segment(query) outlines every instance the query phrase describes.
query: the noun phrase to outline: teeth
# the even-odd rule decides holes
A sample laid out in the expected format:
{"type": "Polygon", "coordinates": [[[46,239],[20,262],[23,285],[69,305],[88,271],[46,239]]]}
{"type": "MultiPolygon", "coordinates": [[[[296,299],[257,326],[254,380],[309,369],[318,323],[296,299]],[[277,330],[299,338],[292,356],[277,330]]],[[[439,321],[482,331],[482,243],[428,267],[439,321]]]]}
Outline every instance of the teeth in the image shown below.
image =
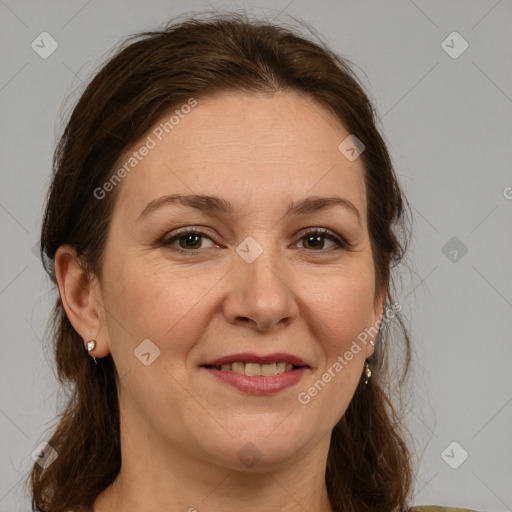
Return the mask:
{"type": "Polygon", "coordinates": [[[251,363],[235,362],[231,364],[223,364],[219,367],[221,371],[231,371],[235,373],[242,374],[249,376],[266,376],[268,377],[282,374],[291,371],[293,368],[293,364],[282,361],[280,362],[276,362],[265,364],[251,363]]]}
{"type": "MultiPolygon", "coordinates": [[[[246,363],[245,366],[245,374],[248,376],[257,376],[261,375],[261,365],[256,363],[246,363]]],[[[266,365],[264,366],[268,366],[270,365],[266,365]]]]}
{"type": "Polygon", "coordinates": [[[277,375],[277,364],[275,363],[271,363],[269,364],[264,364],[260,365],[261,373],[262,376],[272,376],[277,375]]]}
{"type": "Polygon", "coordinates": [[[245,367],[244,363],[240,362],[236,362],[231,365],[231,370],[236,373],[240,374],[244,374],[245,372],[245,367]]]}

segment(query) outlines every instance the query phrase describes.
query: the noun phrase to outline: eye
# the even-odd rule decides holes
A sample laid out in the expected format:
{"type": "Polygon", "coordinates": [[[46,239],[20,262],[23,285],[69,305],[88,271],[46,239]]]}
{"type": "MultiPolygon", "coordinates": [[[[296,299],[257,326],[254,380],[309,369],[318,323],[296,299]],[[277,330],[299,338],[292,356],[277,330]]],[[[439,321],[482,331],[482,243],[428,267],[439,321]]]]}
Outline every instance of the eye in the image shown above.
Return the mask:
{"type": "Polygon", "coordinates": [[[195,254],[197,250],[201,249],[201,243],[204,237],[205,238],[211,241],[207,234],[201,231],[188,229],[175,233],[171,237],[162,239],[160,243],[164,246],[172,246],[176,242],[178,242],[177,250],[181,252],[195,254]]]}
{"type": "MultiPolygon", "coordinates": [[[[161,239],[159,242],[161,246],[172,246],[176,243],[175,249],[182,253],[193,254],[199,254],[200,250],[205,248],[200,246],[204,239],[208,240],[213,243],[210,247],[215,245],[207,234],[200,230],[194,230],[187,228],[181,231],[175,232],[169,237],[161,239]]],[[[325,243],[324,239],[329,240],[335,244],[331,249],[338,250],[336,249],[349,250],[349,244],[336,234],[325,228],[314,228],[302,233],[302,236],[297,244],[302,243],[305,250],[316,252],[325,252],[325,243]]]]}
{"type": "Polygon", "coordinates": [[[315,228],[304,233],[299,242],[304,241],[310,247],[303,247],[307,250],[311,250],[314,252],[326,252],[320,250],[324,248],[324,242],[322,242],[322,239],[327,239],[335,243],[336,246],[335,249],[348,249],[348,244],[345,242],[338,236],[329,230],[322,228],[315,228]]]}

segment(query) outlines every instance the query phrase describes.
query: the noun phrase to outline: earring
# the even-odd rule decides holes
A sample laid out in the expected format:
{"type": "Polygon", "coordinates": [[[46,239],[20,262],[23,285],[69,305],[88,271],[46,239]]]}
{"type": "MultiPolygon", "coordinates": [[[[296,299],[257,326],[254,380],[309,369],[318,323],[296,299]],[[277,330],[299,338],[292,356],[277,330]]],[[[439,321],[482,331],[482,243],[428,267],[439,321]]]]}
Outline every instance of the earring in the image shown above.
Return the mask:
{"type": "Polygon", "coordinates": [[[369,366],[367,361],[365,361],[364,376],[364,384],[366,385],[368,382],[372,374],[372,373],[369,366]]]}
{"type": "Polygon", "coordinates": [[[97,364],[96,359],[91,353],[96,347],[96,341],[94,340],[92,340],[87,343],[87,347],[88,353],[93,359],[95,364],[97,364]]]}

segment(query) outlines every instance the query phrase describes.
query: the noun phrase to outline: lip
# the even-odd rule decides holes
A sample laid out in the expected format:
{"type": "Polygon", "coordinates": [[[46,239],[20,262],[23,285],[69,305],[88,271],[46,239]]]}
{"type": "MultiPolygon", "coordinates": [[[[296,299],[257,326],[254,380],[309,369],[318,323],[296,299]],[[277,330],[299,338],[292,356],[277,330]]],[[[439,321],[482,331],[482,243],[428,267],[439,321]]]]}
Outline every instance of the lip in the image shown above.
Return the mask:
{"type": "MultiPolygon", "coordinates": [[[[212,368],[208,368],[201,366],[202,369],[208,372],[220,382],[231,386],[245,393],[253,395],[270,395],[275,394],[298,383],[309,368],[305,366],[277,375],[268,377],[264,376],[248,376],[229,371],[223,371],[212,368]]],[[[224,365],[229,363],[220,363],[224,365]]]]}
{"type": "Polygon", "coordinates": [[[264,364],[283,361],[299,367],[310,367],[300,357],[290,354],[281,352],[264,355],[260,355],[248,352],[244,352],[226,356],[221,358],[202,363],[201,366],[219,366],[223,364],[231,364],[235,362],[252,363],[264,364]]]}

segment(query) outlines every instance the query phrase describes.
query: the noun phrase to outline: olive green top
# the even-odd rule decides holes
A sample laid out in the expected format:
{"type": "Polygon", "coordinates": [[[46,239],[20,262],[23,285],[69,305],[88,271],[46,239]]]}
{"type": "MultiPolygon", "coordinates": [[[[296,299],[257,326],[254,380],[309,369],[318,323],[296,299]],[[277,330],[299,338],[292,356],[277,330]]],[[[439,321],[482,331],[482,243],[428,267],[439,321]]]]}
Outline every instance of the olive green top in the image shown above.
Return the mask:
{"type": "MultiPolygon", "coordinates": [[[[409,509],[409,512],[482,512],[471,509],[437,506],[421,505],[423,506],[416,506],[409,509]]],[[[71,512],[87,512],[92,509],[81,508],[77,508],[70,511],[71,512]]]]}
{"type": "MultiPolygon", "coordinates": [[[[409,509],[409,512],[482,512],[472,509],[451,507],[425,505],[416,506],[409,509]]],[[[93,509],[82,508],[78,507],[80,508],[71,509],[70,512],[89,512],[93,509]]]]}
{"type": "Polygon", "coordinates": [[[421,505],[423,506],[418,506],[410,508],[410,512],[479,512],[473,509],[461,508],[449,507],[437,506],[433,506],[421,505]]]}

